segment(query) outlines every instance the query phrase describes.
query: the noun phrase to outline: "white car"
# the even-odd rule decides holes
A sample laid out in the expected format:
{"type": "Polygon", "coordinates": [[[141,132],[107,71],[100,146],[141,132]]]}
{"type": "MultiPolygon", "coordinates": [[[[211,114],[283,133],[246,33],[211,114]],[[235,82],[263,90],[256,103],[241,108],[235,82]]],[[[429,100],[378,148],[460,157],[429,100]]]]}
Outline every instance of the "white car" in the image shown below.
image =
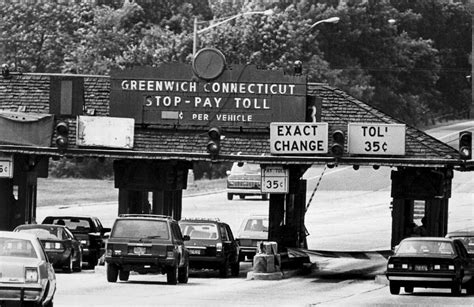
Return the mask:
{"type": "Polygon", "coordinates": [[[239,245],[239,261],[243,261],[247,258],[251,260],[256,253],[257,249],[257,243],[260,241],[268,241],[268,233],[269,221],[268,216],[262,215],[253,215],[247,217],[243,220],[236,237],[239,245]]]}
{"type": "Polygon", "coordinates": [[[52,264],[48,262],[48,259],[41,243],[35,235],[27,233],[0,231],[0,301],[15,302],[33,303],[40,306],[53,306],[53,299],[56,289],[56,278],[52,264]]]}

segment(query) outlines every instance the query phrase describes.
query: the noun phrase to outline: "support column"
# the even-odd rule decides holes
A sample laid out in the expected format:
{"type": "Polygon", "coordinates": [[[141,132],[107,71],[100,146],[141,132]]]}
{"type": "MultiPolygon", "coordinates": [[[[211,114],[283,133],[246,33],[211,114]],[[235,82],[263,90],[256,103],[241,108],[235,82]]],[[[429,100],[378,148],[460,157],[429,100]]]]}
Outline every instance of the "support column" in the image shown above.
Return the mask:
{"type": "Polygon", "coordinates": [[[12,211],[15,201],[13,194],[13,180],[8,178],[4,179],[2,178],[0,181],[0,230],[7,231],[14,230],[11,226],[11,219],[12,211]]]}
{"type": "Polygon", "coordinates": [[[182,190],[176,190],[174,191],[153,191],[153,203],[152,210],[153,214],[156,214],[170,216],[177,220],[181,220],[182,208],[182,190]]]}
{"type": "Polygon", "coordinates": [[[445,198],[441,198],[439,199],[431,199],[425,201],[425,210],[426,224],[427,236],[432,236],[443,237],[447,234],[448,226],[448,205],[449,199],[445,198]]]}
{"type": "Polygon", "coordinates": [[[144,191],[140,191],[128,190],[121,188],[119,190],[119,199],[118,214],[135,214],[148,213],[148,192],[144,191]]]}
{"type": "Polygon", "coordinates": [[[394,198],[392,204],[392,232],[391,245],[392,249],[399,244],[402,239],[411,235],[412,228],[410,224],[413,222],[413,216],[414,200],[408,199],[398,199],[394,198]]]}
{"type": "Polygon", "coordinates": [[[285,211],[286,195],[282,194],[270,194],[269,207],[269,241],[274,241],[278,243],[278,249],[281,250],[281,245],[282,227],[285,222],[285,211]]]}

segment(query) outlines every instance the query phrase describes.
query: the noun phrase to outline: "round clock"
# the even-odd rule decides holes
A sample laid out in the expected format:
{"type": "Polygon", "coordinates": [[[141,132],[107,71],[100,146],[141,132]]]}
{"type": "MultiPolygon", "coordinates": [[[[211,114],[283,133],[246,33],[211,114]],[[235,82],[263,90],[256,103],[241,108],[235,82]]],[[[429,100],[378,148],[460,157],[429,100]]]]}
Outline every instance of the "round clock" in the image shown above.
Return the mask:
{"type": "Polygon", "coordinates": [[[214,48],[204,48],[197,52],[193,59],[192,66],[194,73],[200,78],[207,80],[211,80],[216,78],[220,76],[224,70],[226,65],[225,57],[222,52],[214,48]]]}

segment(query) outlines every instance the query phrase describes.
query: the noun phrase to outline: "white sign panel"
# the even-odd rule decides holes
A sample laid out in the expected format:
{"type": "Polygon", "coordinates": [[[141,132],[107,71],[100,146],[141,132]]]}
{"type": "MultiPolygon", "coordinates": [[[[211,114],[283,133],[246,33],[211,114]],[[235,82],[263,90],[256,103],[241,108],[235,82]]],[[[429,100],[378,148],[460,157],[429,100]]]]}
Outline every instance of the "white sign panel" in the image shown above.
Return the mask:
{"type": "Polygon", "coordinates": [[[107,117],[89,116],[78,116],[77,121],[77,139],[76,141],[78,146],[118,148],[129,149],[133,148],[134,136],[134,119],[130,118],[107,117]]]}
{"type": "Polygon", "coordinates": [[[264,166],[261,170],[262,177],[261,188],[262,193],[272,193],[276,194],[281,193],[288,193],[289,187],[289,170],[282,167],[284,166],[264,166]]]}
{"type": "Polygon", "coordinates": [[[13,178],[13,157],[11,156],[6,156],[0,155],[0,178],[13,178]]]}
{"type": "Polygon", "coordinates": [[[270,124],[270,150],[271,154],[326,154],[328,151],[328,123],[304,123],[300,122],[294,123],[277,122],[270,124]]]}
{"type": "Polygon", "coordinates": [[[369,123],[348,123],[348,150],[350,154],[381,155],[405,155],[405,144],[406,126],[403,124],[391,124],[369,123]]]}

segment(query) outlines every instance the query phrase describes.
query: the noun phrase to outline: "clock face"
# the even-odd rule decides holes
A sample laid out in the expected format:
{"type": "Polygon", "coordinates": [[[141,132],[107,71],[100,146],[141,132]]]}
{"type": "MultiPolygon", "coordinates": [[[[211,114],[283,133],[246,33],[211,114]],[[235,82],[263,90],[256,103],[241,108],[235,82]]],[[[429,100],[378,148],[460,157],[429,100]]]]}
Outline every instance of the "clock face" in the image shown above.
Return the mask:
{"type": "Polygon", "coordinates": [[[219,50],[212,48],[204,48],[197,52],[193,60],[192,67],[195,74],[200,78],[207,80],[211,80],[216,78],[220,76],[224,70],[226,65],[225,56],[219,50]]]}

